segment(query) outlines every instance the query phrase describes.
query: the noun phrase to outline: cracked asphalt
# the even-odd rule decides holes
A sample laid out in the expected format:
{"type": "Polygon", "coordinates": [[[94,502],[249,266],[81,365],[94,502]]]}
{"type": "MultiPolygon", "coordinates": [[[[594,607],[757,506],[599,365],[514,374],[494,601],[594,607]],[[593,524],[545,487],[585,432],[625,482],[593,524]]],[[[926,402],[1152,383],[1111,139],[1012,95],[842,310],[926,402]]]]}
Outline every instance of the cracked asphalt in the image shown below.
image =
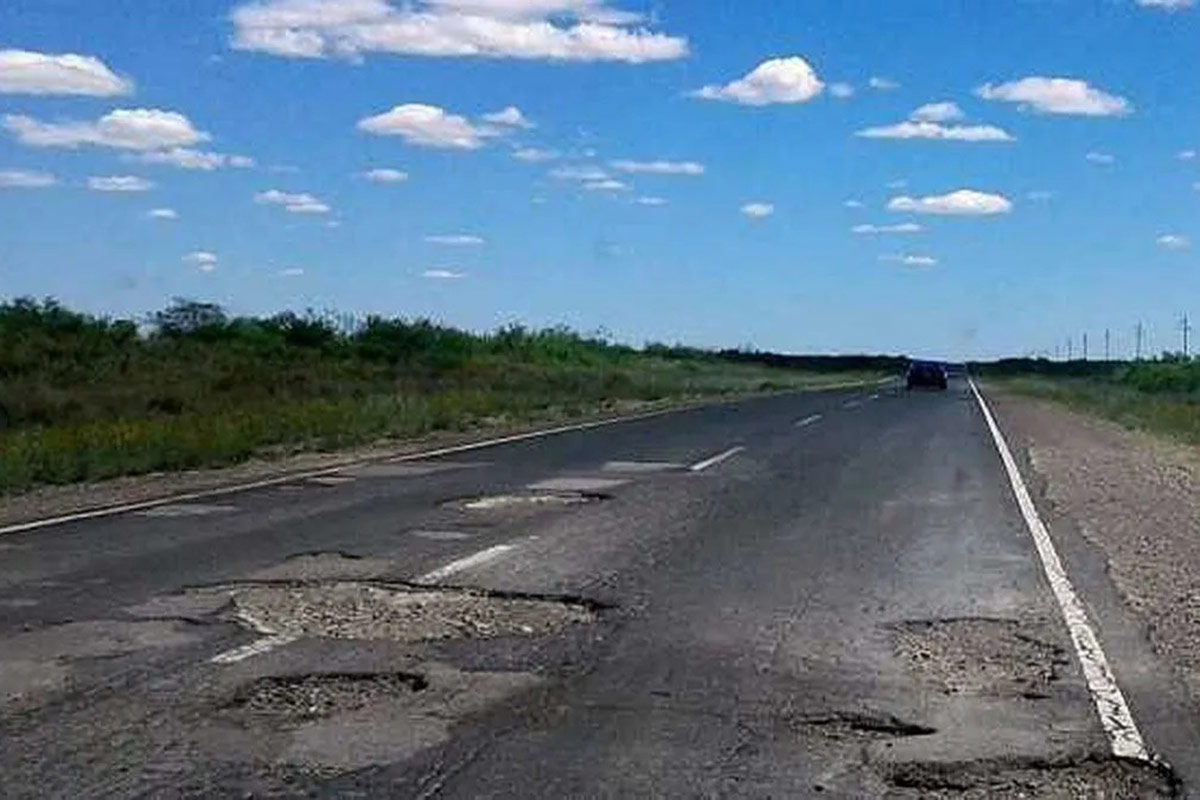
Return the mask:
{"type": "Polygon", "coordinates": [[[1073,531],[1064,531],[1063,555],[1156,762],[1115,761],[1061,616],[983,418],[967,386],[955,381],[946,393],[911,393],[880,387],[761,398],[417,460],[352,467],[332,479],[304,480],[0,536],[0,771],[4,797],[1173,797],[1195,792],[1199,742],[1179,733],[1197,729],[1195,712],[1159,665],[1073,531]]]}

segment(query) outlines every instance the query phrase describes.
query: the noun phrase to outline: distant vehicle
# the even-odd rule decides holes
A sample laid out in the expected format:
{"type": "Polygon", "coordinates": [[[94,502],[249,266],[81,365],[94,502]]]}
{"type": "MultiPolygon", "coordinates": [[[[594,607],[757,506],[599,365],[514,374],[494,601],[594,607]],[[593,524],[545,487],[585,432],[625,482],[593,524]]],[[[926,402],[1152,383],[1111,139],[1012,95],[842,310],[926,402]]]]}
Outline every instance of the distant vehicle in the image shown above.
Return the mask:
{"type": "Polygon", "coordinates": [[[913,361],[908,369],[906,377],[906,386],[909,390],[922,387],[944,390],[947,388],[947,373],[942,365],[934,362],[913,361]]]}

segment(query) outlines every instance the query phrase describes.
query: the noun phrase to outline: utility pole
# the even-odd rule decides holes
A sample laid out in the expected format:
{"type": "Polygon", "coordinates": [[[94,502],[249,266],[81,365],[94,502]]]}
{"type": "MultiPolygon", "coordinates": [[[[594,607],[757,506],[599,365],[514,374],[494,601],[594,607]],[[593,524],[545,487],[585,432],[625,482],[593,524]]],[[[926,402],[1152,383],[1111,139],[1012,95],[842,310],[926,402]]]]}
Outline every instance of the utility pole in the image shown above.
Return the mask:
{"type": "Polygon", "coordinates": [[[1135,328],[1136,350],[1135,360],[1140,361],[1142,357],[1142,347],[1144,330],[1141,322],[1139,321],[1135,328]]]}
{"type": "Polygon", "coordinates": [[[1185,359],[1189,357],[1189,339],[1190,327],[1188,317],[1185,312],[1182,317],[1183,350],[1183,354],[1185,359]]]}
{"type": "Polygon", "coordinates": [[[1068,362],[1073,360],[1073,342],[1071,337],[1067,337],[1067,358],[1068,362]]]}
{"type": "Polygon", "coordinates": [[[1088,337],[1087,333],[1084,333],[1082,338],[1083,350],[1083,360],[1086,361],[1088,360],[1088,337]]]}

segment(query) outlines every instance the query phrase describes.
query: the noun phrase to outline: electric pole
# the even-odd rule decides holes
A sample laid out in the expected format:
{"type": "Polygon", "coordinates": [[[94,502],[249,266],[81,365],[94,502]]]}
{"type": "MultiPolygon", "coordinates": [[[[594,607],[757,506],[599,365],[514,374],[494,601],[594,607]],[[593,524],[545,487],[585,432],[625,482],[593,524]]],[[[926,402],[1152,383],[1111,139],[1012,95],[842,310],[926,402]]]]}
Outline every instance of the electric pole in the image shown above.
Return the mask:
{"type": "Polygon", "coordinates": [[[1111,360],[1110,335],[1110,331],[1107,327],[1105,330],[1105,361],[1107,362],[1111,360]]]}
{"type": "Polygon", "coordinates": [[[1084,333],[1082,338],[1083,352],[1083,360],[1086,361],[1088,360],[1088,337],[1087,333],[1084,333]]]}
{"type": "Polygon", "coordinates": [[[1183,355],[1186,360],[1189,356],[1189,339],[1190,327],[1187,314],[1185,313],[1182,317],[1183,350],[1183,355]]]}
{"type": "Polygon", "coordinates": [[[1136,350],[1135,360],[1140,361],[1142,357],[1142,352],[1143,334],[1144,330],[1142,324],[1139,320],[1135,328],[1136,350]]]}
{"type": "Polygon", "coordinates": [[[1068,362],[1073,360],[1073,341],[1071,337],[1067,337],[1067,358],[1068,362]]]}

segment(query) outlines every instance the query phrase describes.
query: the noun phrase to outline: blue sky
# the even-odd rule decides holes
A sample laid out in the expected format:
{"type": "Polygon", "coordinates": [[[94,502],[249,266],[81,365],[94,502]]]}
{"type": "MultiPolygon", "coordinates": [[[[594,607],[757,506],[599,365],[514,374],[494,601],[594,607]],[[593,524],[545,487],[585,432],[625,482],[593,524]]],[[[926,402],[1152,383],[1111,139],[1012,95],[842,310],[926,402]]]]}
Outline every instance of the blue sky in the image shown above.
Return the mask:
{"type": "Polygon", "coordinates": [[[1118,354],[1128,351],[1135,322],[1145,323],[1148,349],[1179,348],[1178,315],[1200,316],[1200,131],[1200,10],[1181,0],[1016,0],[997,4],[924,0],[661,2],[611,0],[281,0],[154,3],[144,0],[6,0],[0,20],[0,296],[52,295],[73,306],[114,314],[144,314],[178,295],[219,301],[237,313],[311,308],[430,317],[477,329],[518,322],[610,331],[617,339],[818,352],[885,351],[962,358],[1063,350],[1088,332],[1093,356],[1100,355],[1106,326],[1118,354]]]}

